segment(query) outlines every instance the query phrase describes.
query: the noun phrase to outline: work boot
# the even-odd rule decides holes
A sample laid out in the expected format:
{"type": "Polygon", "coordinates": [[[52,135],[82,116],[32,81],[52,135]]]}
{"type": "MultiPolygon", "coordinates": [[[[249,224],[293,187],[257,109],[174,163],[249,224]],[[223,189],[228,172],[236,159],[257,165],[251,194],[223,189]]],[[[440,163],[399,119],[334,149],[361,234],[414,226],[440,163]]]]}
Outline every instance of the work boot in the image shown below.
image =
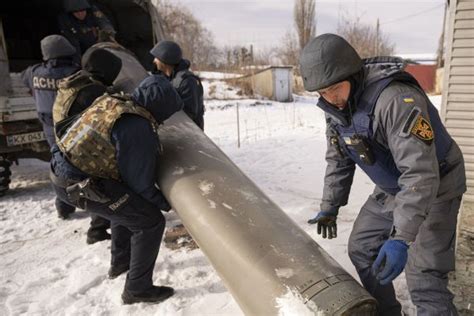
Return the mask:
{"type": "Polygon", "coordinates": [[[87,238],[86,242],[90,245],[98,242],[111,239],[111,235],[105,230],[88,230],[87,234],[87,238]]]}
{"type": "Polygon", "coordinates": [[[70,215],[71,214],[75,212],[75,207],[68,204],[64,202],[58,198],[56,198],[55,203],[56,208],[58,215],[58,217],[64,220],[68,219],[70,215]]]}
{"type": "Polygon", "coordinates": [[[125,272],[129,270],[129,263],[123,263],[125,264],[117,265],[112,265],[109,269],[108,274],[108,278],[110,279],[114,279],[116,278],[125,272]]]}
{"type": "Polygon", "coordinates": [[[152,303],[159,303],[165,300],[170,297],[174,294],[174,289],[170,287],[162,286],[153,286],[152,288],[144,292],[137,294],[133,294],[125,289],[122,294],[122,300],[124,304],[131,304],[143,302],[152,303]]]}

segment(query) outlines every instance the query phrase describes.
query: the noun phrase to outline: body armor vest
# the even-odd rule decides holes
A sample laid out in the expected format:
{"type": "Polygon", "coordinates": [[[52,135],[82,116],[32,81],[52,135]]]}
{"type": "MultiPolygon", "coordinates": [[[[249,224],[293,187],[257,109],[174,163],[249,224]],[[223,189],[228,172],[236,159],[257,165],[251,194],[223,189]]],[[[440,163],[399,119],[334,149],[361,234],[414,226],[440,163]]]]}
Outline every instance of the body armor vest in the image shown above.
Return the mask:
{"type": "Polygon", "coordinates": [[[193,77],[198,83],[199,88],[200,86],[199,97],[199,101],[198,99],[199,104],[198,115],[201,116],[203,115],[205,111],[203,95],[203,88],[201,80],[199,77],[187,69],[185,70],[178,71],[176,75],[171,81],[172,86],[177,90],[178,90],[184,80],[190,77],[193,77]]]}
{"type": "Polygon", "coordinates": [[[81,71],[65,79],[59,83],[57,96],[53,106],[53,120],[55,125],[69,117],[69,112],[71,107],[76,99],[79,92],[80,91],[88,86],[95,84],[104,85],[100,82],[95,80],[90,76],[87,76],[81,71]]]}
{"type": "MultiPolygon", "coordinates": [[[[407,73],[401,72],[373,83],[366,87],[362,94],[356,102],[356,110],[351,119],[350,123],[347,125],[331,123],[338,136],[340,145],[348,156],[371,178],[373,182],[383,190],[393,195],[399,192],[401,189],[398,184],[398,180],[401,174],[396,165],[390,151],[375,140],[372,127],[374,110],[378,99],[383,90],[394,81],[402,82],[414,86],[419,89],[421,88],[414,78],[407,73]],[[359,138],[364,140],[364,144],[370,152],[372,161],[368,164],[366,157],[361,156],[360,151],[356,150],[356,146],[350,146],[351,139],[356,140],[359,138]]],[[[442,123],[437,110],[427,98],[428,104],[428,112],[432,128],[434,132],[434,143],[436,147],[436,153],[439,164],[442,166],[453,141],[442,123]]]]}
{"type": "Polygon", "coordinates": [[[58,141],[58,145],[62,153],[66,156],[70,163],[83,172],[91,176],[109,179],[120,180],[115,147],[111,140],[111,132],[116,121],[124,114],[131,114],[138,115],[148,120],[151,124],[156,133],[158,133],[158,124],[151,114],[145,109],[137,105],[128,96],[120,95],[110,95],[106,94],[96,99],[93,103],[67,131],[58,141]]]}

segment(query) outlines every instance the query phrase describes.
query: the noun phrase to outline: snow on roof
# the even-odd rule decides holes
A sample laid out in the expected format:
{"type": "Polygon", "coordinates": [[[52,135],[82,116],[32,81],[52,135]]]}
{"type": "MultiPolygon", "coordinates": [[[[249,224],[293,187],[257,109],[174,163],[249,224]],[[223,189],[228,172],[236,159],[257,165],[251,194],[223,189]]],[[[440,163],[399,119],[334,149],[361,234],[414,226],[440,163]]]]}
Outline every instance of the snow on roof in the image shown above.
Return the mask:
{"type": "Polygon", "coordinates": [[[404,59],[408,59],[417,62],[424,64],[432,64],[436,62],[437,58],[437,54],[433,53],[427,53],[409,54],[405,54],[401,53],[403,54],[395,54],[395,55],[404,59]]]}

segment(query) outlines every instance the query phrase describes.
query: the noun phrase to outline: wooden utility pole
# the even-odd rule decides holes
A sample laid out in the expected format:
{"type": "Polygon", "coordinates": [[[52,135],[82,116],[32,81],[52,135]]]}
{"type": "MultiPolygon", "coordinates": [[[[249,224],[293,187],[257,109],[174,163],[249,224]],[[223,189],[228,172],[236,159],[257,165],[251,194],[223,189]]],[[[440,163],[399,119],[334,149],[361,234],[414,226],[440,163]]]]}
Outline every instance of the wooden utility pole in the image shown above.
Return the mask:
{"type": "Polygon", "coordinates": [[[444,66],[444,55],[445,37],[446,23],[446,19],[448,12],[448,3],[446,2],[444,7],[444,11],[442,28],[442,32],[440,36],[438,47],[437,56],[437,67],[440,68],[444,66]]]}

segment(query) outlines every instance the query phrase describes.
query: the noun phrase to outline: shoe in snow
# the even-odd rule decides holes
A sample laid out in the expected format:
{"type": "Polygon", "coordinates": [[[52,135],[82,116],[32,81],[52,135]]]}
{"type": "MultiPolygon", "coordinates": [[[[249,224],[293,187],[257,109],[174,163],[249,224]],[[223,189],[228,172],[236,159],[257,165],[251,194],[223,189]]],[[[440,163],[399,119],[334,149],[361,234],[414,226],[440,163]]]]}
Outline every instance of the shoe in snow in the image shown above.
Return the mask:
{"type": "Polygon", "coordinates": [[[129,270],[129,263],[124,263],[126,264],[116,265],[112,265],[109,269],[108,274],[108,278],[110,279],[114,279],[129,270]]]}
{"type": "Polygon", "coordinates": [[[87,234],[87,238],[86,242],[90,245],[98,242],[111,239],[111,235],[105,230],[96,230],[92,232],[89,231],[87,234]]]}
{"type": "Polygon", "coordinates": [[[150,303],[158,303],[162,302],[170,297],[174,294],[174,289],[170,287],[162,286],[153,286],[152,288],[144,292],[137,294],[133,294],[125,289],[122,294],[122,300],[124,304],[131,304],[143,302],[150,303]]]}

